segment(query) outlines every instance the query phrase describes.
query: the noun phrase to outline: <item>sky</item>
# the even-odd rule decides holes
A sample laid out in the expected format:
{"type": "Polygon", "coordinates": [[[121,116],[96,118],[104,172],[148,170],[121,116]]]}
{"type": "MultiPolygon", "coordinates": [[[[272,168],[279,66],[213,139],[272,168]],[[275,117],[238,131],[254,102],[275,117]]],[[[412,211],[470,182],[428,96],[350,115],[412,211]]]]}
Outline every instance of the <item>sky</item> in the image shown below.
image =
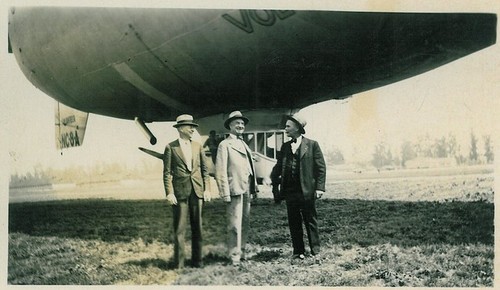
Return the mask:
{"type": "MultiPolygon", "coordinates": [[[[427,134],[434,139],[454,133],[465,150],[472,130],[480,140],[480,151],[483,135],[492,135],[493,145],[497,144],[498,118],[495,113],[495,108],[500,108],[499,49],[497,44],[421,75],[356,95],[348,99],[340,101],[329,101],[307,107],[301,111],[308,120],[306,136],[318,140],[323,148],[339,147],[347,158],[369,158],[376,143],[383,142],[389,144],[395,152],[404,140],[413,141],[419,136],[427,134]]],[[[151,158],[136,148],[140,146],[159,151],[163,150],[164,145],[177,137],[177,133],[170,122],[155,123],[148,125],[158,139],[156,146],[149,145],[147,140],[134,122],[90,114],[83,147],[58,152],[55,144],[54,113],[55,101],[29,83],[18,67],[13,54],[7,54],[2,50],[1,60],[2,84],[0,124],[5,135],[0,144],[6,149],[3,157],[7,162],[7,173],[22,173],[34,170],[35,166],[62,168],[75,165],[90,166],[100,162],[109,163],[120,161],[132,166],[151,158]]],[[[484,4],[472,8],[458,5],[453,11],[464,9],[494,12],[498,7],[484,4]]],[[[450,9],[444,6],[423,5],[427,11],[450,9]]],[[[407,5],[403,11],[415,11],[417,7],[407,5]]]]}

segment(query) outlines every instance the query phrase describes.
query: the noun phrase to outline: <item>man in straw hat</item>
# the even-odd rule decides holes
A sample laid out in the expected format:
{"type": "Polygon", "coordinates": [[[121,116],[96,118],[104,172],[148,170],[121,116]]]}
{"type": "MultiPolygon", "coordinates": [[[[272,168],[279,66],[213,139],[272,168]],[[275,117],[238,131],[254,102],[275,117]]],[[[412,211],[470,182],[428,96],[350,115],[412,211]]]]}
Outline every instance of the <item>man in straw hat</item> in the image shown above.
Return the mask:
{"type": "Polygon", "coordinates": [[[287,117],[285,128],[285,134],[292,139],[281,146],[281,153],[278,157],[277,162],[271,173],[271,178],[273,186],[273,194],[276,202],[278,203],[282,200],[286,201],[289,228],[291,234],[293,249],[293,259],[305,260],[305,248],[303,238],[303,232],[302,223],[304,223],[308,237],[309,244],[313,258],[315,263],[322,263],[319,257],[320,247],[320,241],[317,222],[317,213],[315,203],[317,199],[321,197],[325,190],[326,168],[324,158],[321,150],[319,144],[315,141],[302,136],[305,132],[305,127],[307,123],[304,117],[299,114],[287,117]]]}
{"type": "Polygon", "coordinates": [[[245,126],[249,121],[240,111],[231,112],[223,125],[230,131],[229,136],[219,144],[217,153],[216,164],[216,179],[221,197],[227,202],[228,230],[228,238],[227,242],[229,255],[233,265],[239,265],[241,260],[245,260],[246,256],[245,248],[248,235],[251,196],[256,194],[256,186],[255,171],[250,148],[247,145],[242,139],[245,126]]]}
{"type": "Polygon", "coordinates": [[[189,213],[191,229],[192,261],[192,267],[202,267],[202,208],[204,200],[210,201],[210,193],[207,191],[209,187],[209,176],[206,161],[200,144],[191,140],[193,133],[198,124],[194,123],[191,115],[184,114],[177,117],[176,122],[173,126],[178,129],[179,135],[178,139],[170,143],[165,147],[163,163],[164,163],[163,178],[167,201],[172,206],[173,212],[174,240],[174,263],[177,268],[183,268],[185,260],[185,251],[184,240],[187,224],[187,217],[189,213]]]}

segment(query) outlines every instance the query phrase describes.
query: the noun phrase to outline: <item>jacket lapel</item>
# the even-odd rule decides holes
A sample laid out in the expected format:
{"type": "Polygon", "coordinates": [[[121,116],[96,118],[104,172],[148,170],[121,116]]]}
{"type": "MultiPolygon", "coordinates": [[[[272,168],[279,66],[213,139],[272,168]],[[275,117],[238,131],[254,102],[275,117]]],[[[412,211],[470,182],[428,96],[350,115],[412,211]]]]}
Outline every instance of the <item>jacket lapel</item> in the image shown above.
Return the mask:
{"type": "Polygon", "coordinates": [[[194,142],[191,142],[192,157],[191,164],[191,168],[194,168],[194,163],[195,165],[198,158],[198,154],[196,152],[195,154],[197,148],[195,146],[194,142]]]}
{"type": "Polygon", "coordinates": [[[175,146],[173,147],[174,151],[180,158],[186,166],[187,168],[187,164],[186,159],[184,155],[180,146],[180,143],[177,139],[175,146]]]}
{"type": "Polygon", "coordinates": [[[231,147],[232,148],[240,153],[244,155],[246,155],[245,149],[243,150],[241,150],[240,146],[237,146],[236,142],[241,142],[237,139],[232,139],[229,144],[231,147]]]}
{"type": "Polygon", "coordinates": [[[302,141],[300,147],[299,146],[300,154],[300,158],[302,159],[305,154],[308,150],[309,144],[308,140],[306,138],[302,137],[302,141]]]}

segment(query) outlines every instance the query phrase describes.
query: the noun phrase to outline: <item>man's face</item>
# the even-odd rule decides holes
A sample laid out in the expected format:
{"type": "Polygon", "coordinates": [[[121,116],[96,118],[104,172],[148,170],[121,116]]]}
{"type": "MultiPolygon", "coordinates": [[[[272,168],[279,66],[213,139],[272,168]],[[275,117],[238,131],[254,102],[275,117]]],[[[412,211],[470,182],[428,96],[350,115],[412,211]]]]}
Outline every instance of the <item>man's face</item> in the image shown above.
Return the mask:
{"type": "Polygon", "coordinates": [[[287,120],[285,126],[285,133],[286,133],[288,137],[295,138],[299,137],[301,135],[300,130],[297,124],[294,122],[290,120],[287,120]]]}
{"type": "Polygon", "coordinates": [[[245,124],[243,120],[241,119],[235,119],[229,123],[230,130],[230,134],[231,133],[237,136],[238,136],[242,135],[245,129],[245,124]]]}
{"type": "Polygon", "coordinates": [[[195,126],[189,125],[184,125],[177,127],[178,133],[179,131],[179,136],[183,139],[187,139],[191,140],[192,137],[195,129],[195,126]]]}

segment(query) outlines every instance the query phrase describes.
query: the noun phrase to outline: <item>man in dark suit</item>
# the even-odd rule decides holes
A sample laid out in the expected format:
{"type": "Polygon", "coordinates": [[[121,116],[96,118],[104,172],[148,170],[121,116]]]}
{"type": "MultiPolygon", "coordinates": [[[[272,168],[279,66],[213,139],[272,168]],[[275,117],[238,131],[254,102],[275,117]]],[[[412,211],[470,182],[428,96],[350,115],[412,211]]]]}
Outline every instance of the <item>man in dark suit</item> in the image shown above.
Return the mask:
{"type": "Polygon", "coordinates": [[[279,203],[282,199],[286,201],[288,220],[292,240],[293,250],[293,259],[305,259],[305,248],[303,238],[303,232],[302,223],[304,223],[308,237],[311,254],[314,258],[314,262],[320,264],[321,261],[319,257],[320,247],[320,241],[317,222],[316,199],[320,198],[325,190],[326,168],[324,158],[319,145],[316,141],[306,138],[301,135],[305,133],[306,120],[301,115],[297,114],[287,117],[285,128],[285,132],[291,140],[283,144],[275,166],[272,171],[271,177],[275,202],[279,203]]]}
{"type": "Polygon", "coordinates": [[[183,268],[185,260],[184,240],[187,223],[187,218],[188,212],[190,220],[192,237],[192,267],[202,267],[202,208],[204,200],[210,201],[210,192],[207,191],[209,187],[209,178],[208,171],[204,155],[200,144],[191,140],[193,134],[195,129],[198,125],[193,122],[193,117],[189,115],[181,115],[177,118],[175,126],[179,133],[179,139],[170,143],[165,147],[163,163],[164,163],[163,178],[167,201],[172,206],[173,212],[174,240],[174,263],[177,268],[183,268]]]}

